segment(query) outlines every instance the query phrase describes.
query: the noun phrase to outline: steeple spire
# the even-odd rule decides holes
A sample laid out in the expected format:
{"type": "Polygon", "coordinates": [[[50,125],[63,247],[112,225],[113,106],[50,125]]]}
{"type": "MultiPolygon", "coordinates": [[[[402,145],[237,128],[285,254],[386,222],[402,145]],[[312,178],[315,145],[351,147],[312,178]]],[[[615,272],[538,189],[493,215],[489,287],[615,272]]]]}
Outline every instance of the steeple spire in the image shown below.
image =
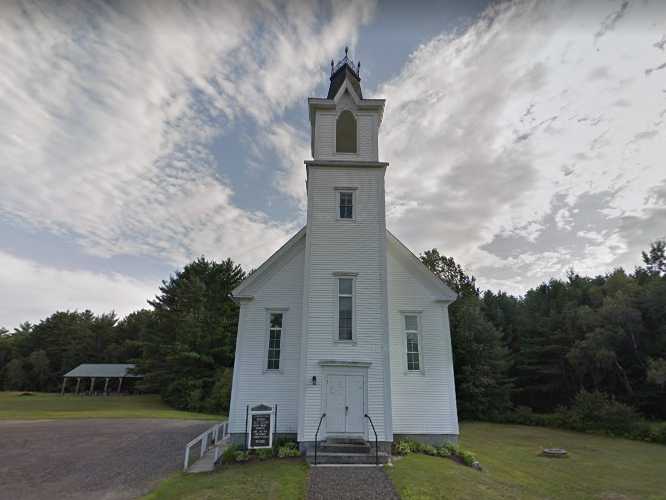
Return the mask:
{"type": "Polygon", "coordinates": [[[336,65],[332,59],[331,62],[331,68],[330,85],[327,97],[327,99],[333,99],[344,82],[346,80],[348,80],[360,98],[362,98],[362,93],[360,83],[360,61],[355,65],[353,60],[348,56],[349,48],[345,46],[345,55],[336,65]]]}

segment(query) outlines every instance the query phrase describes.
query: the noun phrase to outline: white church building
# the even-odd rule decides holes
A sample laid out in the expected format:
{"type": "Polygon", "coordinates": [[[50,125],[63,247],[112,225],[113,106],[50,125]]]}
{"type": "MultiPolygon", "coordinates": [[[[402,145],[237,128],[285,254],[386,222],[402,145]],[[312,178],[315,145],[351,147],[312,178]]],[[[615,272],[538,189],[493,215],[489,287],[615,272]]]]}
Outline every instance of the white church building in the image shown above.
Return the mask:
{"type": "Polygon", "coordinates": [[[271,435],[297,440],[302,450],[311,454],[317,439],[321,461],[341,454],[335,443],[375,446],[375,432],[383,457],[388,455],[392,441],[405,437],[432,443],[457,440],[458,427],[448,308],[457,295],[430,271],[386,227],[385,202],[385,179],[388,163],[379,161],[378,138],[386,100],[363,98],[358,67],[346,56],[332,68],[327,98],[308,98],[312,160],[305,161],[307,196],[307,224],[232,292],[240,307],[229,424],[233,442],[248,443],[255,409],[271,413],[271,435]]]}

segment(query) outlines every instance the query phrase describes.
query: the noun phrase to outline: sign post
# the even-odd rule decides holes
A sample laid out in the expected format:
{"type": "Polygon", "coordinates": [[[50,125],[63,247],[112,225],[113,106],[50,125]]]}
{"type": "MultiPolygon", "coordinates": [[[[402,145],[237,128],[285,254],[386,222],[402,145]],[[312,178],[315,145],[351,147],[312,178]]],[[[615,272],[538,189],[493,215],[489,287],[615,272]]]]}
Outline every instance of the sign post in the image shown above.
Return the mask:
{"type": "Polygon", "coordinates": [[[250,423],[250,431],[247,444],[249,449],[268,448],[272,448],[273,428],[273,409],[265,405],[259,405],[251,408],[250,423]]]}

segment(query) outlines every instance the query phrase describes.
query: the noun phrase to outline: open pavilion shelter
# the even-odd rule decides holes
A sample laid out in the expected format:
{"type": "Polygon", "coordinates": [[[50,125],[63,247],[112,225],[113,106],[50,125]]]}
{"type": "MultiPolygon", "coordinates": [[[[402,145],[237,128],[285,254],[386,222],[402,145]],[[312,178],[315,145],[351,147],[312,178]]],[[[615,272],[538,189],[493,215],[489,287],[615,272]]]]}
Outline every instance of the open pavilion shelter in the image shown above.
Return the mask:
{"type": "Polygon", "coordinates": [[[135,366],[134,364],[116,364],[104,363],[102,364],[82,364],[65,374],[64,373],[61,394],[65,393],[67,383],[69,379],[76,379],[76,385],[74,393],[78,395],[81,387],[81,380],[90,381],[86,392],[90,395],[94,394],[95,383],[99,379],[104,379],[104,385],[103,394],[109,394],[109,382],[115,383],[117,380],[116,392],[120,394],[125,380],[136,380],[144,377],[142,375],[133,373],[135,366]]]}

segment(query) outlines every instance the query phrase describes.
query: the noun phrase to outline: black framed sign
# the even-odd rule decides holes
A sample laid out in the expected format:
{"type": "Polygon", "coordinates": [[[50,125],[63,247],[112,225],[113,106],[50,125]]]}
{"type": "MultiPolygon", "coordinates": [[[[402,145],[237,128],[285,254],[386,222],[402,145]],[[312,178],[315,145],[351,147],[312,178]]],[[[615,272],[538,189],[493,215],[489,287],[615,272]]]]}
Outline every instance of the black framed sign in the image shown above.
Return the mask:
{"type": "Polygon", "coordinates": [[[269,406],[267,410],[258,410],[252,409],[250,421],[250,432],[248,438],[248,448],[254,449],[259,448],[268,448],[272,447],[273,425],[273,413],[269,406]]]}

